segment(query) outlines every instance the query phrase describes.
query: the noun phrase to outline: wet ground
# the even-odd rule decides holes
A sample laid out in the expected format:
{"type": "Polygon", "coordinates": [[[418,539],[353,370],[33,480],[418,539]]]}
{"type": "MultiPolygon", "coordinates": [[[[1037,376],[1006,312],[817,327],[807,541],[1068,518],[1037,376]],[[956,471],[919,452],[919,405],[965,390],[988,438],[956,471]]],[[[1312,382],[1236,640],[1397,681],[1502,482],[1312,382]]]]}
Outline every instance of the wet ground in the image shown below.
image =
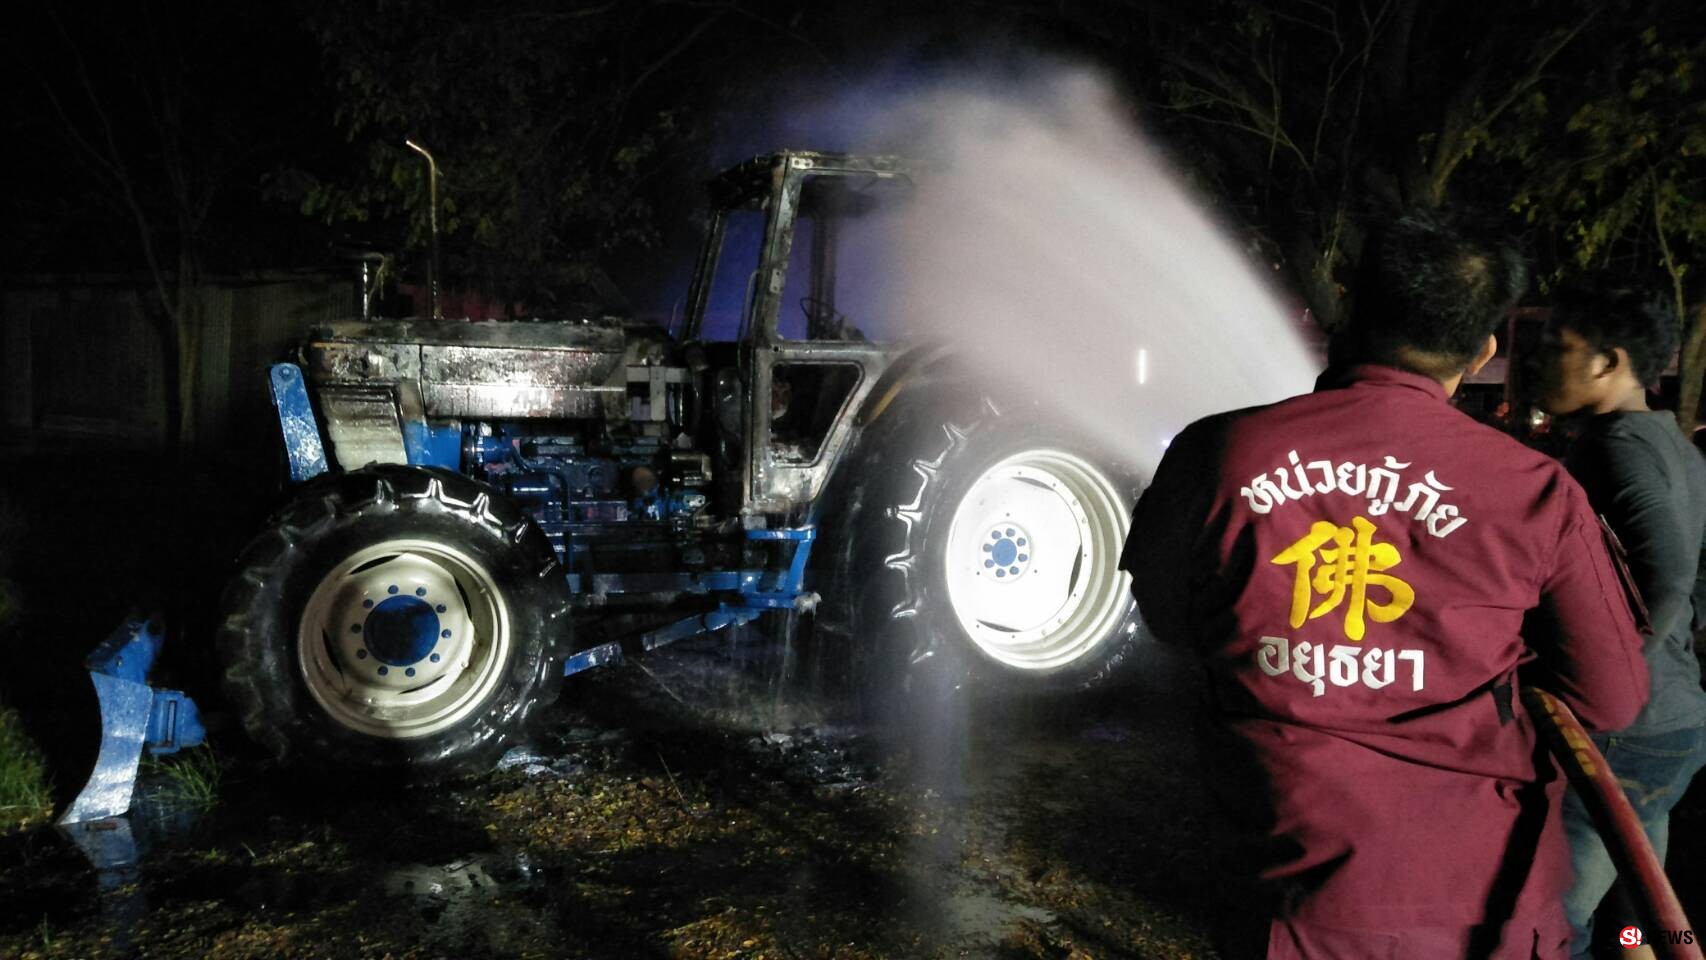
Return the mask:
{"type": "Polygon", "coordinates": [[[782,676],[762,643],[736,647],[718,639],[572,686],[539,738],[487,776],[439,788],[390,793],[338,784],[307,785],[240,764],[228,769],[218,804],[202,812],[169,798],[143,802],[128,820],[129,837],[109,832],[84,843],[135,845],[137,864],[98,872],[67,835],[49,828],[9,839],[0,851],[0,957],[681,957],[685,958],[1046,957],[1212,957],[1225,899],[1212,880],[1213,830],[1188,757],[1183,716],[1141,684],[1126,696],[1014,713],[987,705],[909,718],[907,731],[847,719],[853,712],[782,676]]]}
{"type": "MultiPolygon", "coordinates": [[[[853,720],[854,710],[791,675],[786,649],[714,639],[572,684],[539,738],[488,775],[438,788],[388,792],[350,783],[312,783],[238,762],[228,766],[217,804],[206,810],[173,798],[159,773],[123,829],[82,837],[83,844],[138,852],[134,864],[97,871],[68,834],[49,828],[0,840],[0,957],[353,957],[1006,958],[1249,957],[1248,895],[1222,879],[1236,854],[1200,785],[1191,735],[1187,671],[1158,652],[1121,696],[1024,710],[955,703],[895,725],[853,720]]],[[[1697,814],[1686,813],[1675,829],[1706,835],[1697,814]]]]}

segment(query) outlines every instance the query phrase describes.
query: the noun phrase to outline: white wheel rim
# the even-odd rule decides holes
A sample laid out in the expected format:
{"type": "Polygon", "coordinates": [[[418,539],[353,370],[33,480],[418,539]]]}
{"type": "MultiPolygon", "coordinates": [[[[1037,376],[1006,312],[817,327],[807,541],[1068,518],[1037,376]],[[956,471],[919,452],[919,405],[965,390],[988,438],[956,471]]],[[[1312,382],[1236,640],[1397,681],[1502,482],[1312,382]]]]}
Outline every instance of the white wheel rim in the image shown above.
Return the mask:
{"type": "Polygon", "coordinates": [[[1111,641],[1128,608],[1130,577],[1116,568],[1129,523],[1123,502],[1107,476],[1081,458],[1058,450],[1040,449],[1014,454],[991,467],[975,480],[954,511],[945,555],[947,592],[956,618],[968,637],[983,653],[1005,665],[1023,670],[1051,670],[1076,662],[1111,641]]]}
{"type": "Polygon", "coordinates": [[[427,736],[457,725],[478,709],[501,680],[512,642],[507,608],[489,573],[468,555],[442,544],[419,540],[391,540],[357,551],[328,572],[311,594],[300,621],[297,645],[302,676],[311,695],[336,723],[361,733],[393,740],[427,736]]]}

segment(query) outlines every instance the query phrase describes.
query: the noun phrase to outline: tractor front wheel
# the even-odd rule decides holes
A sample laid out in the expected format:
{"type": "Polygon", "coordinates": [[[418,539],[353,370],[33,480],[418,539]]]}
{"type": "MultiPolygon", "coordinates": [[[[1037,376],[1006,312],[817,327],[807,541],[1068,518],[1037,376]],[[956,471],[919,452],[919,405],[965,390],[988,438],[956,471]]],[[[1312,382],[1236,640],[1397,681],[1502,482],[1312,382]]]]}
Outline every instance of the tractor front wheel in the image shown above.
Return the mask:
{"type": "Polygon", "coordinates": [[[239,573],[227,591],[217,644],[225,666],[227,691],[239,708],[248,734],[281,758],[341,769],[385,769],[419,780],[487,768],[520,732],[532,711],[553,699],[560,684],[560,657],[569,644],[568,592],[562,573],[546,537],[517,507],[473,480],[449,472],[409,467],[371,467],[312,487],[245,551],[239,573]]]}

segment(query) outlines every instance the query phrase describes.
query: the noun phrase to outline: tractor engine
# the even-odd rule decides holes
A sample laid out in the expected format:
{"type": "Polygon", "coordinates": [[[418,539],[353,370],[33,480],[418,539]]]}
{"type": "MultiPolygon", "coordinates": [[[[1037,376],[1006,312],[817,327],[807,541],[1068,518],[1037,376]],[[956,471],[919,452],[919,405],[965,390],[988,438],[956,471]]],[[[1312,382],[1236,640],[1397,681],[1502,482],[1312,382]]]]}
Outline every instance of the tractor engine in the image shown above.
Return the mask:
{"type": "Polygon", "coordinates": [[[669,363],[672,347],[663,331],[614,318],[558,322],[354,321],[317,327],[303,351],[304,372],[319,408],[332,456],[345,471],[376,463],[401,463],[450,469],[491,484],[524,508],[550,539],[567,569],[615,573],[692,568],[706,563],[705,551],[693,543],[714,522],[709,512],[712,458],[695,448],[688,412],[700,408],[689,370],[669,363]]]}

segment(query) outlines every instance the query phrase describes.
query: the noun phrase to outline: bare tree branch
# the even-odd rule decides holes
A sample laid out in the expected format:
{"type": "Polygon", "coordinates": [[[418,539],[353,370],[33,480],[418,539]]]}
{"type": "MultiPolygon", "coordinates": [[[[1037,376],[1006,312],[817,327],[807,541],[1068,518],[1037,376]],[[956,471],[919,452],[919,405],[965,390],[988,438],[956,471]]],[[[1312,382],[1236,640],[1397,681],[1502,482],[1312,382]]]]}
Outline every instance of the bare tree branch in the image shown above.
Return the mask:
{"type": "MultiPolygon", "coordinates": [[[[1492,105],[1477,116],[1473,112],[1486,71],[1478,69],[1458,91],[1436,148],[1427,183],[1428,201],[1435,205],[1443,201],[1447,184],[1453,173],[1474,148],[1474,135],[1485,130],[1537,85],[1552,62],[1600,13],[1598,7],[1591,7],[1584,16],[1531,59],[1528,69],[1492,105]]],[[[1490,34],[1483,42],[1490,45],[1492,38],[1490,34]]],[[[1478,62],[1487,62],[1483,56],[1478,62]]]]}
{"type": "Polygon", "coordinates": [[[1305,171],[1313,171],[1309,159],[1286,132],[1277,113],[1264,111],[1250,93],[1220,70],[1183,55],[1174,55],[1169,60],[1175,65],[1221,88],[1225,93],[1194,84],[1183,84],[1181,89],[1198,97],[1198,103],[1169,105],[1168,109],[1184,113],[1192,119],[1208,122],[1209,118],[1188,113],[1191,108],[1206,105],[1214,105],[1249,118],[1249,123],[1222,120],[1213,124],[1244,130],[1287,150],[1295,156],[1305,171]]]}

